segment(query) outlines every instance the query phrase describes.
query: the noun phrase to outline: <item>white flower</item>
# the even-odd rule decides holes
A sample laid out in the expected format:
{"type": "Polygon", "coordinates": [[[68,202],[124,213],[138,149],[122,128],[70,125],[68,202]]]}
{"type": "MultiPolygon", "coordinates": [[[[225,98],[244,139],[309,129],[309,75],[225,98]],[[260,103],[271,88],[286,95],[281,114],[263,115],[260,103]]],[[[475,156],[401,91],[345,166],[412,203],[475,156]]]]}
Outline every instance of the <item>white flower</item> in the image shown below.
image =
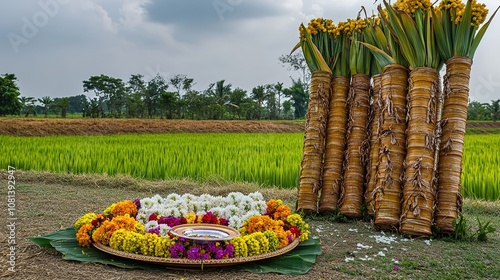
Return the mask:
{"type": "Polygon", "coordinates": [[[236,216],[233,216],[229,218],[229,226],[235,228],[239,228],[243,226],[244,222],[240,217],[236,216]]]}
{"type": "Polygon", "coordinates": [[[260,213],[256,211],[248,211],[248,212],[244,214],[241,218],[244,222],[245,221],[254,216],[261,216],[261,213],[260,213]]]}
{"type": "Polygon", "coordinates": [[[166,224],[160,224],[159,226],[160,236],[164,237],[168,236],[168,234],[171,228],[166,224]]]}
{"type": "Polygon", "coordinates": [[[211,212],[215,215],[219,217],[223,217],[224,212],[224,208],[220,207],[215,207],[211,209],[210,208],[210,212],[211,212]]]}
{"type": "Polygon", "coordinates": [[[175,217],[180,218],[181,216],[179,210],[176,208],[170,207],[172,208],[166,208],[164,211],[165,215],[162,215],[162,217],[174,216],[175,217]]]}
{"type": "Polygon", "coordinates": [[[224,210],[223,218],[225,218],[227,219],[234,216],[239,216],[240,214],[240,210],[237,206],[233,205],[228,205],[224,210]]]}
{"type": "Polygon", "coordinates": [[[264,201],[264,197],[263,196],[260,192],[256,191],[257,192],[249,193],[251,194],[247,195],[255,201],[264,201]]]}
{"type": "Polygon", "coordinates": [[[169,194],[166,198],[167,201],[176,202],[182,199],[182,197],[178,194],[174,193],[170,193],[172,194],[169,194]]]}
{"type": "Polygon", "coordinates": [[[264,214],[265,213],[267,209],[267,205],[265,201],[253,201],[251,204],[251,210],[259,212],[260,214],[264,214]]]}
{"type": "Polygon", "coordinates": [[[181,197],[184,201],[189,202],[193,200],[196,200],[196,196],[192,194],[188,193],[184,194],[181,197]]]}
{"type": "Polygon", "coordinates": [[[152,221],[148,221],[145,225],[146,231],[149,231],[150,229],[154,229],[158,227],[158,222],[154,220],[152,221]]]}

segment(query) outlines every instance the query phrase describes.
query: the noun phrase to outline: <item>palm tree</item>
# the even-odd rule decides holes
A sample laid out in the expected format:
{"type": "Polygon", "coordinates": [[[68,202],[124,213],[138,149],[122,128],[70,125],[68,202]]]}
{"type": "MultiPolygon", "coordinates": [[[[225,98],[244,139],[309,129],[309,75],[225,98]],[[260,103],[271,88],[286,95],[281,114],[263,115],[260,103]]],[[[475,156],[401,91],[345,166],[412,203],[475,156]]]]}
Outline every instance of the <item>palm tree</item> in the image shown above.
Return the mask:
{"type": "Polygon", "coordinates": [[[45,117],[46,119],[48,116],[49,107],[52,103],[52,101],[51,97],[47,96],[45,96],[37,100],[43,105],[43,109],[45,117]]]}
{"type": "Polygon", "coordinates": [[[279,82],[275,84],[274,87],[275,92],[278,98],[277,102],[278,102],[277,106],[278,112],[278,119],[280,118],[281,114],[281,97],[283,93],[283,83],[281,82],[279,82]]]}
{"type": "Polygon", "coordinates": [[[260,86],[255,87],[252,89],[252,93],[251,95],[252,99],[256,101],[259,107],[259,110],[258,119],[261,119],[261,116],[262,106],[264,102],[267,97],[267,94],[264,86],[260,85],[260,86]]]}
{"type": "Polygon", "coordinates": [[[215,105],[217,109],[217,119],[223,119],[225,112],[225,106],[238,106],[230,102],[231,86],[233,85],[229,84],[225,85],[225,80],[220,80],[214,84],[210,84],[209,88],[207,91],[209,96],[213,97],[215,101],[215,105]],[[212,88],[215,86],[215,89],[212,88]]]}
{"type": "Polygon", "coordinates": [[[486,105],[490,112],[493,123],[494,122],[500,118],[500,99],[499,99],[495,101],[493,99],[491,104],[486,104],[486,105]]]}

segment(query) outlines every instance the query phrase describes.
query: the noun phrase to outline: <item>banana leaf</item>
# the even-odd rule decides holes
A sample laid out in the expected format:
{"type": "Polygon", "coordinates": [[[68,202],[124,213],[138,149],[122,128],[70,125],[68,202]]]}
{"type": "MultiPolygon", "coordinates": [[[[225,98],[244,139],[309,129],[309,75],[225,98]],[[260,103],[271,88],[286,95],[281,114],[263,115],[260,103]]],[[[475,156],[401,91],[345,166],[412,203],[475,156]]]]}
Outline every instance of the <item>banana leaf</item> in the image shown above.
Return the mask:
{"type": "MultiPolygon", "coordinates": [[[[79,246],[76,237],[76,232],[74,226],[69,228],[39,237],[32,237],[28,239],[44,248],[53,248],[62,254],[64,260],[78,261],[82,262],[97,263],[114,266],[122,268],[166,270],[164,266],[146,263],[110,255],[99,250],[93,247],[86,248],[79,246]]],[[[284,255],[264,260],[253,262],[231,267],[232,269],[257,273],[276,273],[293,275],[298,274],[305,274],[310,270],[316,261],[316,257],[322,253],[319,239],[312,238],[304,242],[301,242],[295,249],[284,255]]]]}

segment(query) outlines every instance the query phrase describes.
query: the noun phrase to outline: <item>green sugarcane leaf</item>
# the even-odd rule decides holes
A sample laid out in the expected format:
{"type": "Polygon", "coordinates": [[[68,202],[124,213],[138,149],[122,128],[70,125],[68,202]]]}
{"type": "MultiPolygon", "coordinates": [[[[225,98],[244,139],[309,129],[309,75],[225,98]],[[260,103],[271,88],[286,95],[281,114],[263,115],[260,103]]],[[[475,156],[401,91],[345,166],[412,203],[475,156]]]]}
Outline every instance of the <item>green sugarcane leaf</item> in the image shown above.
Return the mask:
{"type": "Polygon", "coordinates": [[[492,20],[496,14],[500,7],[499,5],[490,18],[480,29],[476,35],[469,50],[468,57],[472,59],[473,58],[478,47],[480,43],[492,20]]]}
{"type": "Polygon", "coordinates": [[[396,64],[396,62],[392,57],[382,50],[370,44],[363,42],[359,42],[362,44],[366,47],[371,51],[373,56],[375,59],[379,64],[381,68],[383,68],[388,65],[392,64],[396,64]]]}
{"type": "Polygon", "coordinates": [[[293,54],[295,51],[301,47],[301,42],[298,42],[294,47],[290,53],[289,55],[293,54]]]}
{"type": "Polygon", "coordinates": [[[434,26],[434,30],[437,46],[437,48],[443,60],[447,60],[452,57],[453,53],[453,50],[449,40],[448,41],[448,36],[451,34],[446,34],[444,30],[444,26],[443,23],[444,17],[440,16],[436,13],[434,8],[432,8],[432,22],[434,26]]]}
{"type": "Polygon", "coordinates": [[[468,0],[460,23],[458,25],[456,30],[455,51],[454,55],[457,56],[466,57],[468,53],[470,36],[471,34],[471,16],[472,10],[471,6],[472,1],[468,0]]]}
{"type": "MultiPolygon", "coordinates": [[[[389,16],[389,20],[387,21],[384,20],[395,41],[397,42],[401,49],[402,54],[406,59],[409,63],[411,67],[417,67],[417,58],[412,44],[409,37],[405,31],[407,27],[403,26],[401,14],[396,12],[393,7],[384,0],[387,12],[389,16]]],[[[381,14],[383,14],[380,5],[379,10],[381,14]]],[[[424,48],[422,46],[420,49],[424,48]]]]}
{"type": "Polygon", "coordinates": [[[401,13],[401,21],[406,34],[410,45],[407,47],[408,51],[408,55],[410,55],[414,58],[415,64],[411,66],[414,68],[422,66],[427,66],[425,62],[425,57],[427,52],[426,47],[424,43],[421,39],[415,22],[409,15],[405,13],[401,13]]]}

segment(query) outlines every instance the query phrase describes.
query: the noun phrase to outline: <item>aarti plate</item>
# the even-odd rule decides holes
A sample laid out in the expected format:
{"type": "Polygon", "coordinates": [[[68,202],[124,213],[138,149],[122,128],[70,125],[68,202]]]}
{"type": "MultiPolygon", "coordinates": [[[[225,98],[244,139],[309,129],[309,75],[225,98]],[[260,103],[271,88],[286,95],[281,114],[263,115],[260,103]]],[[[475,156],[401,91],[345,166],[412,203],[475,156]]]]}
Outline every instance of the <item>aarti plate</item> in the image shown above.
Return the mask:
{"type": "Polygon", "coordinates": [[[170,233],[181,238],[192,240],[195,242],[204,243],[222,241],[227,241],[232,239],[240,235],[239,231],[231,227],[221,225],[211,224],[205,224],[184,224],[173,227],[170,231],[170,233]]]}

